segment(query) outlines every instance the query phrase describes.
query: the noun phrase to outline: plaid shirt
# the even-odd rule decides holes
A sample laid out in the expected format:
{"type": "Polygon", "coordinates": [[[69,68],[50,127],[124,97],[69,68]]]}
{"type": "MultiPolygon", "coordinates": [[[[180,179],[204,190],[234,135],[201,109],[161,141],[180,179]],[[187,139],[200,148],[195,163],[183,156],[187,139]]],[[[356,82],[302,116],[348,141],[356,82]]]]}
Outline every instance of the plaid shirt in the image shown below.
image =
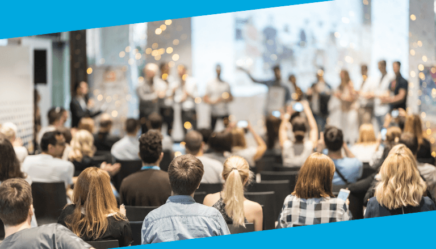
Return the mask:
{"type": "Polygon", "coordinates": [[[288,195],[285,200],[278,222],[277,228],[293,227],[295,225],[309,225],[342,221],[346,221],[351,219],[351,213],[349,212],[348,205],[342,199],[334,198],[317,198],[305,199],[299,198],[293,195],[288,195]]]}

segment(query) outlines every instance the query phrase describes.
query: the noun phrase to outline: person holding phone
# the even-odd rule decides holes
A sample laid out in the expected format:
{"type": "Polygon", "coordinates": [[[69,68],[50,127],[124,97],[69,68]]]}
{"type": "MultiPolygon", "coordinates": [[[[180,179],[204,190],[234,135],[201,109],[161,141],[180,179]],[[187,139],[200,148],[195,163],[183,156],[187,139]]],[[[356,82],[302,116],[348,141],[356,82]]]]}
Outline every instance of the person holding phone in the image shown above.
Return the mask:
{"type": "Polygon", "coordinates": [[[232,153],[233,155],[237,155],[245,158],[251,167],[255,167],[255,162],[261,158],[265,152],[267,148],[266,144],[262,138],[257,134],[249,122],[244,120],[243,122],[239,121],[237,127],[233,124],[231,128],[232,138],[233,136],[232,153]],[[245,129],[247,129],[253,136],[256,142],[256,146],[248,146],[246,142],[245,135],[245,129]]]}
{"type": "Polygon", "coordinates": [[[300,170],[297,182],[294,191],[286,197],[282,210],[279,217],[277,228],[285,228],[297,225],[301,226],[342,221],[346,221],[351,219],[351,214],[349,210],[347,201],[339,198],[335,198],[332,192],[333,190],[332,182],[335,171],[335,166],[332,160],[327,156],[320,153],[314,153],[307,158],[300,170]]]}

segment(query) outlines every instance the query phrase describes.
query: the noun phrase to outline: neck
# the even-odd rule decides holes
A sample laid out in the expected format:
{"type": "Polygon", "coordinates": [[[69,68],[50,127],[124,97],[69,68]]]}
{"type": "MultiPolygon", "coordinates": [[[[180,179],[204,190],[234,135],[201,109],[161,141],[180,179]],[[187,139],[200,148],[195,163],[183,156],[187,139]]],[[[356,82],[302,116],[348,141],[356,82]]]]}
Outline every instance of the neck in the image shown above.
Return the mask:
{"type": "Polygon", "coordinates": [[[154,163],[147,163],[143,162],[143,166],[159,166],[160,164],[160,160],[154,163]]]}
{"type": "Polygon", "coordinates": [[[55,157],[52,155],[48,152],[46,152],[42,151],[41,154],[45,155],[49,155],[55,157]]]}
{"type": "Polygon", "coordinates": [[[136,137],[136,134],[138,133],[130,133],[132,134],[127,133],[127,136],[132,137],[136,137]]]}
{"type": "Polygon", "coordinates": [[[196,157],[203,156],[204,153],[203,150],[199,150],[199,152],[195,155],[196,157]]]}
{"type": "Polygon", "coordinates": [[[5,237],[7,237],[15,233],[28,228],[31,228],[30,223],[27,219],[26,221],[18,225],[14,226],[6,226],[5,224],[5,237]]]}
{"type": "Polygon", "coordinates": [[[328,156],[333,159],[341,159],[343,158],[342,153],[342,151],[340,150],[338,151],[330,151],[328,152],[328,156]]]}

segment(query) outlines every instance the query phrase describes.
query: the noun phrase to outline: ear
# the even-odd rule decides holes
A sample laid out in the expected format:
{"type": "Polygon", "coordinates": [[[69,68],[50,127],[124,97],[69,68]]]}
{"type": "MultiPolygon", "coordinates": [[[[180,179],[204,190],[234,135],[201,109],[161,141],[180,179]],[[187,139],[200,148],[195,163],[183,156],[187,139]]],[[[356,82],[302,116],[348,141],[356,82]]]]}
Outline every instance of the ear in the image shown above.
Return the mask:
{"type": "Polygon", "coordinates": [[[31,218],[34,214],[34,209],[33,205],[34,204],[30,205],[29,211],[29,215],[31,218]]]}
{"type": "Polygon", "coordinates": [[[164,153],[162,151],[161,154],[159,158],[159,162],[160,161],[163,159],[164,153]]]}

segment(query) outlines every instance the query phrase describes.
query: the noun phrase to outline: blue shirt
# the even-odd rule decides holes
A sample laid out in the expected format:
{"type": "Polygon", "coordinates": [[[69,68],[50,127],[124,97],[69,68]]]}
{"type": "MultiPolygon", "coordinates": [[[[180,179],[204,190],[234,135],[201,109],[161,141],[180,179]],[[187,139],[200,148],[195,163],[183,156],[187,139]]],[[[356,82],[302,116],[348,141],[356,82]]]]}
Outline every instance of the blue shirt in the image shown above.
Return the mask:
{"type": "Polygon", "coordinates": [[[189,239],[209,237],[230,234],[227,224],[221,214],[217,209],[197,203],[191,196],[181,195],[170,196],[165,204],[149,213],[143,222],[141,232],[142,244],[149,244],[153,243],[173,241],[189,239]]]}
{"type": "MultiPolygon", "coordinates": [[[[362,162],[360,161],[356,158],[351,158],[345,157],[341,159],[333,159],[334,165],[335,163],[336,171],[337,171],[338,171],[338,169],[348,182],[349,183],[353,183],[355,182],[362,176],[363,168],[362,162]]],[[[337,173],[338,172],[334,173],[333,181],[333,185],[345,185],[345,183],[337,173]]]]}

